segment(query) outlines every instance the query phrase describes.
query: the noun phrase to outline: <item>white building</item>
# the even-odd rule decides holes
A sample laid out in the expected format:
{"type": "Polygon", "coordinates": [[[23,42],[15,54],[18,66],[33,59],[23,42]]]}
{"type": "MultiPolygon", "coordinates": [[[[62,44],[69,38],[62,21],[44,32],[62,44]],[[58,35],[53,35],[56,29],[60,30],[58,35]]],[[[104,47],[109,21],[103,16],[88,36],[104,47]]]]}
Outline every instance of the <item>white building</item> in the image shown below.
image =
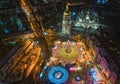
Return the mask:
{"type": "Polygon", "coordinates": [[[88,28],[92,28],[95,29],[99,28],[99,22],[97,13],[93,12],[95,11],[88,10],[86,11],[81,11],[78,15],[74,25],[76,27],[88,28]]]}
{"type": "Polygon", "coordinates": [[[66,5],[66,10],[64,11],[62,25],[62,33],[66,35],[70,35],[71,23],[71,13],[68,8],[69,4],[66,5]]]}

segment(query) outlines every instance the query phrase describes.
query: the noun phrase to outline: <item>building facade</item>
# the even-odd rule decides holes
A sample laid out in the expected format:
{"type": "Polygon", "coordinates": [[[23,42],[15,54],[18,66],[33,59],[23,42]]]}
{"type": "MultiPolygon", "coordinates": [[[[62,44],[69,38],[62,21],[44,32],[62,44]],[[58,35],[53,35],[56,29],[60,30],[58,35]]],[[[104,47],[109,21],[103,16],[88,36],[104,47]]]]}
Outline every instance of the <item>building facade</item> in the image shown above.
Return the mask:
{"type": "Polygon", "coordinates": [[[111,59],[109,54],[106,52],[104,48],[100,47],[101,43],[100,45],[99,41],[96,40],[96,42],[89,43],[93,45],[89,45],[92,47],[90,47],[93,53],[93,59],[95,59],[98,65],[98,68],[101,70],[99,71],[103,73],[102,74],[105,78],[107,80],[108,84],[116,84],[116,82],[119,77],[118,78],[119,71],[116,65],[112,59],[111,59]]]}
{"type": "MultiPolygon", "coordinates": [[[[9,73],[13,70],[16,65],[19,60],[20,62],[20,60],[24,55],[26,51],[27,54],[28,50],[28,47],[33,45],[33,42],[29,41],[24,42],[22,45],[18,45],[16,46],[6,54],[7,55],[3,57],[5,58],[1,59],[0,64],[0,81],[5,79],[9,73]]],[[[30,47],[29,50],[31,49],[30,47]]]]}

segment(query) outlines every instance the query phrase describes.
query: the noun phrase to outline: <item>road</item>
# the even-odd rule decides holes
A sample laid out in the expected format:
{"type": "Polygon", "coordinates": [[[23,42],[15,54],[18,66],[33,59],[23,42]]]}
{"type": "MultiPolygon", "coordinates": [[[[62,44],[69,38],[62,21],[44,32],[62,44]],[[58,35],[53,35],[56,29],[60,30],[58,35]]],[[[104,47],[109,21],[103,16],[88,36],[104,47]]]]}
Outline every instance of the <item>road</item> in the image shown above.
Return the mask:
{"type": "MultiPolygon", "coordinates": [[[[47,46],[48,48],[47,43],[44,37],[43,33],[44,31],[43,32],[41,21],[37,21],[39,20],[35,17],[38,15],[33,14],[33,12],[31,11],[33,11],[31,7],[29,5],[25,0],[20,0],[21,6],[22,7],[23,7],[26,12],[25,13],[26,16],[29,21],[29,22],[31,25],[33,32],[34,30],[35,36],[36,36],[40,38],[39,41],[40,41],[40,45],[42,49],[42,52],[43,58],[46,52],[47,50],[48,52],[47,48],[47,46]]],[[[41,19],[40,18],[40,20],[41,20],[41,19]]]]}
{"type": "MultiPolygon", "coordinates": [[[[49,57],[48,53],[49,53],[48,49],[48,45],[45,38],[43,34],[44,30],[42,28],[42,23],[41,19],[37,19],[36,16],[38,15],[34,14],[33,14],[32,10],[33,11],[31,7],[30,7],[28,2],[25,1],[27,0],[20,0],[21,7],[22,7],[25,14],[31,26],[32,31],[33,29],[34,34],[37,38],[37,39],[39,42],[41,49],[41,57],[44,59],[48,59],[49,57]]],[[[29,83],[29,80],[31,80],[32,77],[34,81],[31,81],[32,82],[36,81],[36,77],[33,77],[34,75],[31,76],[31,75],[27,78],[26,78],[24,82],[26,83],[28,81],[29,83]]],[[[37,66],[39,65],[35,66],[35,67],[39,67],[37,66]]],[[[33,74],[36,74],[33,72],[32,70],[33,74]]]]}

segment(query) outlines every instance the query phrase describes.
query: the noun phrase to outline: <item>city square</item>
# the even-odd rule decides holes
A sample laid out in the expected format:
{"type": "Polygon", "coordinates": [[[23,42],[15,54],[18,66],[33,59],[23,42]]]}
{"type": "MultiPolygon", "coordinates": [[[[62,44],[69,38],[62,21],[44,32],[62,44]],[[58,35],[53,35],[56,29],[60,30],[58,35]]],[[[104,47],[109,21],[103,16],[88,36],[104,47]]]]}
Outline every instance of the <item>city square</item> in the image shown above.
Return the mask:
{"type": "Polygon", "coordinates": [[[120,40],[119,38],[120,34],[120,18],[119,20],[120,12],[120,0],[0,0],[0,84],[120,84],[120,44],[119,46],[120,40]]]}
{"type": "MultiPolygon", "coordinates": [[[[57,69],[57,68],[53,70],[51,70],[51,67],[61,67],[65,69],[66,69],[67,72],[65,73],[63,74],[67,74],[68,73],[69,76],[68,77],[64,83],[65,84],[87,84],[87,81],[90,84],[94,83],[101,84],[106,84],[106,80],[101,74],[100,70],[98,68],[96,63],[94,59],[92,59],[92,54],[91,56],[89,52],[86,48],[85,45],[82,41],[75,43],[77,42],[73,42],[68,40],[69,41],[63,42],[59,41],[55,41],[54,44],[55,45],[52,49],[52,57],[51,55],[50,60],[51,61],[47,62],[46,66],[48,70],[44,69],[45,70],[47,71],[44,72],[45,74],[42,73],[44,76],[47,73],[52,73],[51,71],[55,72],[54,71],[54,70],[60,72],[58,71],[62,69],[57,69]],[[78,81],[76,78],[78,75],[78,81]],[[71,52],[74,51],[74,53],[71,52]],[[63,53],[60,52],[62,51],[63,53]]],[[[47,79],[47,77],[45,77],[46,79],[44,80],[49,81],[53,80],[51,79],[47,79]]]]}

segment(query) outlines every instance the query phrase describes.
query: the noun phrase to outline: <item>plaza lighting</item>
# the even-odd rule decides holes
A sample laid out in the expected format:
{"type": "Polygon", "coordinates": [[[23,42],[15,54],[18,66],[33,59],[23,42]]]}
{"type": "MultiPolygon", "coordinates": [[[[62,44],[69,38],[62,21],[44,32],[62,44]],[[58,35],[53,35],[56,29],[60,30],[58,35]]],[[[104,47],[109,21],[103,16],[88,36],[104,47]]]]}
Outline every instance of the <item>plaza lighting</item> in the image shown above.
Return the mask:
{"type": "Polygon", "coordinates": [[[43,70],[45,71],[47,68],[47,66],[44,66],[43,70]]]}
{"type": "Polygon", "coordinates": [[[43,73],[40,73],[40,78],[42,78],[43,77],[43,73]]]}
{"type": "Polygon", "coordinates": [[[82,69],[83,68],[79,66],[77,67],[70,67],[69,70],[72,71],[78,71],[82,69]]]}
{"type": "Polygon", "coordinates": [[[72,67],[69,68],[70,71],[74,71],[74,68],[72,67]]]}
{"type": "Polygon", "coordinates": [[[72,15],[75,16],[76,14],[76,12],[73,12],[72,15]]]}
{"type": "Polygon", "coordinates": [[[44,66],[43,70],[42,71],[39,76],[41,79],[43,76],[43,74],[47,68],[47,66],[44,66]]]}

